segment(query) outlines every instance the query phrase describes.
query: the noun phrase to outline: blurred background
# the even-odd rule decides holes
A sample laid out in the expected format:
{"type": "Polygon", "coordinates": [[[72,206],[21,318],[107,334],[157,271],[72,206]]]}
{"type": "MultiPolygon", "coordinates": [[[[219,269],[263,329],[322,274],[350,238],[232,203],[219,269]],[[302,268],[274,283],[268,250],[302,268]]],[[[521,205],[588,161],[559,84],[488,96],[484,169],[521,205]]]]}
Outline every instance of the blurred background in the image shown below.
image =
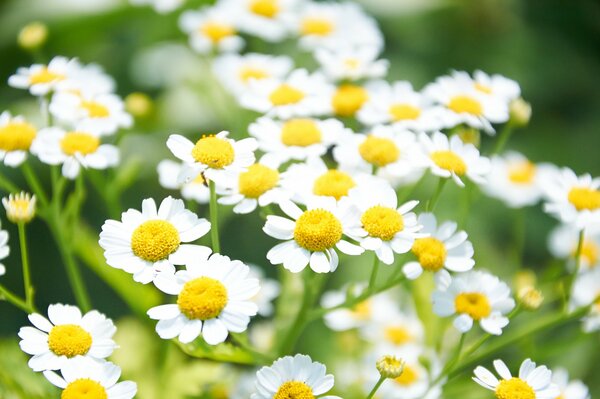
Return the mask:
{"type": "MultiPolygon", "coordinates": [[[[389,80],[409,80],[418,88],[453,69],[501,74],[520,82],[523,97],[533,105],[533,115],[529,126],[515,133],[508,147],[519,150],[537,162],[545,161],[572,168],[578,173],[600,174],[600,2],[593,0],[361,0],[365,8],[378,19],[386,40],[385,57],[391,61],[389,80]]],[[[227,129],[239,136],[246,134],[243,129],[256,115],[240,109],[210,76],[206,61],[189,50],[186,37],[177,26],[180,11],[210,2],[188,0],[181,9],[162,16],[149,7],[135,7],[122,0],[4,0],[0,2],[0,83],[0,109],[26,115],[35,121],[39,105],[24,91],[11,88],[5,83],[19,66],[29,66],[35,59],[16,45],[17,32],[28,22],[43,21],[49,28],[48,43],[35,57],[44,62],[56,55],[79,58],[84,63],[97,63],[113,76],[123,97],[132,92],[148,93],[155,105],[150,115],[138,121],[122,142],[123,161],[135,166],[140,175],[122,197],[122,208],[139,207],[143,198],[152,197],[159,199],[169,194],[158,185],[156,167],[159,160],[171,157],[164,143],[169,133],[182,133],[190,136],[227,129]]],[[[600,394],[600,350],[598,334],[584,336],[576,325],[519,342],[503,354],[515,364],[530,356],[551,366],[563,365],[589,385],[594,397],[600,394]]],[[[464,212],[468,220],[467,229],[475,245],[477,264],[505,278],[513,277],[517,264],[511,260],[515,231],[514,213],[493,200],[482,197],[464,212]]],[[[0,301],[0,398],[38,398],[54,391],[27,369],[25,357],[14,344],[18,328],[27,323],[25,314],[0,301]]],[[[37,220],[29,226],[34,282],[37,288],[38,308],[45,309],[50,302],[74,302],[58,254],[44,224],[37,220]]],[[[257,215],[237,216],[223,210],[222,251],[234,258],[264,266],[269,275],[276,275],[265,263],[265,254],[275,241],[260,233],[261,221],[257,215]]],[[[550,259],[545,238],[555,223],[536,206],[523,212],[525,238],[524,265],[534,270],[542,283],[551,286],[562,265],[550,259]]],[[[96,308],[115,319],[128,316],[127,306],[97,277],[86,268],[85,275],[96,308]]],[[[21,288],[20,263],[16,229],[2,216],[2,226],[10,232],[11,255],[5,262],[8,271],[2,282],[17,291],[21,288]]],[[[301,343],[318,359],[327,360],[327,350],[317,351],[313,345],[345,347],[318,322],[309,329],[301,343]]],[[[136,351],[149,352],[159,337],[144,335],[153,325],[126,320],[124,330],[141,331],[132,344],[136,351]]],[[[90,227],[97,232],[108,215],[90,190],[85,212],[90,227]]],[[[344,266],[348,273],[337,273],[329,283],[333,288],[345,281],[367,276],[368,268],[351,262],[344,266]]],[[[466,398],[492,397],[469,382],[466,376],[448,387],[466,398]]],[[[455,206],[462,194],[454,187],[444,193],[444,201],[438,209],[443,218],[455,216],[455,206]]],[[[290,54],[289,42],[275,45],[251,42],[246,50],[290,54]]],[[[187,361],[189,368],[178,379],[208,372],[203,363],[187,361]]],[[[23,186],[18,174],[1,167],[0,173],[7,173],[23,186]]],[[[183,393],[181,397],[210,397],[196,391],[183,393]]],[[[300,64],[309,62],[297,51],[294,55],[300,64]]],[[[48,172],[37,162],[36,167],[42,177],[48,172]]],[[[424,187],[420,195],[429,195],[432,187],[424,187]]],[[[206,214],[206,208],[198,205],[197,212],[206,214]]]]}

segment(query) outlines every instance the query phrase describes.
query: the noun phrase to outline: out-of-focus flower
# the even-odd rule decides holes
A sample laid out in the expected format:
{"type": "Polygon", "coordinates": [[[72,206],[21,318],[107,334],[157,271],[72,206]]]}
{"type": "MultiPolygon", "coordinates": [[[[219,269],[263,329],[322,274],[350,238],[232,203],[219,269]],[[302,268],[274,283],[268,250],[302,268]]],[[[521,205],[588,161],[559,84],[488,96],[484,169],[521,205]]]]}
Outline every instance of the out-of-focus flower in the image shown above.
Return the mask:
{"type": "Polygon", "coordinates": [[[181,182],[178,178],[184,169],[186,165],[170,160],[163,160],[157,165],[157,170],[159,177],[159,182],[162,187],[175,190],[181,190],[181,194],[184,199],[191,199],[201,204],[205,204],[209,202],[210,192],[207,182],[201,172],[196,177],[186,182],[181,182]]]}
{"type": "Polygon", "coordinates": [[[579,274],[576,279],[573,285],[571,295],[571,302],[570,306],[575,309],[584,306],[591,306],[590,312],[588,314],[583,320],[583,330],[586,332],[592,332],[600,330],[600,268],[596,268],[588,273],[579,274]]]}
{"type": "Polygon", "coordinates": [[[557,385],[560,390],[560,394],[552,399],[590,399],[590,395],[588,387],[579,380],[569,380],[569,374],[567,370],[561,368],[553,369],[552,377],[552,381],[557,385]]]}
{"type": "Polygon", "coordinates": [[[26,121],[24,117],[20,116],[11,116],[10,111],[4,111],[0,116],[0,159],[7,166],[16,167],[20,165],[25,161],[31,145],[37,134],[37,130],[35,126],[26,121]]]}
{"type": "Polygon", "coordinates": [[[36,209],[36,196],[25,192],[21,192],[16,194],[11,194],[7,197],[2,198],[2,203],[6,211],[8,220],[14,223],[28,223],[33,219],[36,209]]]}
{"type": "Polygon", "coordinates": [[[128,95],[125,99],[125,111],[137,118],[143,118],[149,116],[152,111],[154,106],[151,98],[147,94],[139,92],[135,92],[128,95]]]}
{"type": "Polygon", "coordinates": [[[260,282],[261,287],[259,292],[251,299],[258,305],[258,314],[265,317],[272,316],[274,309],[273,303],[274,299],[278,297],[280,292],[280,284],[277,280],[265,277],[263,270],[257,266],[253,265],[249,265],[250,269],[250,277],[258,279],[260,282]]]}
{"type": "Polygon", "coordinates": [[[315,53],[315,58],[319,63],[324,74],[332,80],[337,81],[349,80],[354,81],[364,79],[378,79],[384,77],[387,73],[389,65],[389,61],[378,58],[379,52],[376,48],[363,46],[358,48],[341,47],[336,49],[331,49],[319,48],[315,53]]]}
{"type": "Polygon", "coordinates": [[[289,22],[297,10],[299,2],[298,0],[224,0],[223,3],[232,8],[236,8],[239,15],[239,26],[240,30],[251,35],[256,36],[268,42],[277,42],[282,40],[289,35],[289,22]]]}
{"type": "Polygon", "coordinates": [[[520,289],[517,293],[517,297],[520,303],[525,309],[530,310],[537,310],[541,305],[544,299],[543,295],[541,291],[532,286],[527,286],[520,289]]]}
{"type": "Polygon", "coordinates": [[[20,47],[27,50],[34,50],[39,48],[43,46],[47,40],[48,34],[48,29],[46,25],[42,22],[36,21],[37,22],[32,22],[24,26],[20,31],[18,35],[17,42],[20,47]]]}
{"type": "Polygon", "coordinates": [[[532,112],[532,108],[530,104],[521,98],[517,98],[510,103],[509,108],[510,116],[509,123],[516,127],[523,127],[527,126],[531,117],[532,112]]]}
{"type": "Polygon", "coordinates": [[[196,11],[187,11],[182,14],[179,20],[180,28],[189,35],[190,46],[198,53],[205,54],[213,51],[224,52],[237,52],[244,46],[244,40],[237,34],[237,7],[234,8],[230,3],[222,2],[215,6],[206,6],[196,11]]]}
{"type": "Polygon", "coordinates": [[[43,96],[51,92],[56,90],[70,78],[79,70],[80,66],[79,62],[75,59],[70,59],[58,56],[52,59],[48,65],[36,64],[29,67],[22,67],[17,70],[17,73],[9,77],[8,84],[13,87],[23,89],[28,89],[32,95],[39,96],[43,96]]]}
{"type": "MultiPolygon", "coordinates": [[[[519,84],[515,81],[498,74],[490,75],[480,70],[476,70],[473,74],[473,85],[476,90],[487,95],[504,99],[507,103],[519,98],[521,91],[519,84]]],[[[467,81],[470,79],[467,73],[465,72],[454,71],[452,75],[458,79],[462,79],[463,81],[467,81]]]]}
{"type": "MultiPolygon", "coordinates": [[[[571,267],[573,265],[577,251],[579,236],[579,231],[572,226],[566,225],[560,225],[551,232],[548,239],[548,248],[552,255],[558,258],[571,260],[571,267]]],[[[591,229],[585,231],[580,258],[580,267],[583,272],[597,268],[600,264],[600,230],[591,229]]]]}
{"type": "MultiPolygon", "coordinates": [[[[10,253],[10,248],[8,244],[9,235],[7,231],[5,230],[1,230],[0,228],[0,261],[8,257],[10,253]]],[[[0,276],[4,275],[6,272],[6,268],[4,264],[0,263],[0,276]]]]}

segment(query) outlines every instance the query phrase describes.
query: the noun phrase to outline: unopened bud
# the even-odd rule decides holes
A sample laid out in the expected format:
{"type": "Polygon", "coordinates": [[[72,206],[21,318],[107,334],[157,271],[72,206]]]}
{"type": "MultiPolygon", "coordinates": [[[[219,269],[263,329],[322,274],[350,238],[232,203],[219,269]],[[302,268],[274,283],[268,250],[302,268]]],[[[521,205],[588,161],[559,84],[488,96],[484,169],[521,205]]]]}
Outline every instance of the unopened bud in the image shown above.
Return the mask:
{"type": "Polygon", "coordinates": [[[527,287],[523,287],[518,293],[518,298],[521,304],[525,309],[530,310],[536,310],[540,307],[543,302],[544,298],[540,290],[536,289],[532,286],[527,287]]]}
{"type": "Polygon", "coordinates": [[[394,356],[389,355],[385,355],[379,359],[376,363],[376,367],[380,374],[384,378],[393,379],[397,378],[401,376],[404,370],[405,365],[405,361],[394,356]]]}
{"type": "Polygon", "coordinates": [[[36,201],[35,194],[33,197],[28,193],[22,192],[17,194],[10,194],[9,197],[3,197],[2,202],[5,208],[8,220],[14,223],[28,223],[34,217],[36,208],[36,201]]]}
{"type": "Polygon", "coordinates": [[[148,116],[151,112],[153,108],[153,103],[151,98],[147,95],[139,92],[135,92],[128,95],[125,99],[125,107],[127,111],[135,117],[142,118],[148,116]]]}
{"type": "Polygon", "coordinates": [[[516,127],[523,127],[527,126],[531,117],[532,111],[531,105],[527,102],[521,98],[512,101],[509,106],[509,115],[510,113],[509,122],[510,124],[516,127]]]}
{"type": "Polygon", "coordinates": [[[20,47],[27,50],[34,50],[40,48],[46,42],[48,35],[48,30],[46,25],[40,22],[31,22],[22,28],[18,35],[17,42],[20,47]]]}

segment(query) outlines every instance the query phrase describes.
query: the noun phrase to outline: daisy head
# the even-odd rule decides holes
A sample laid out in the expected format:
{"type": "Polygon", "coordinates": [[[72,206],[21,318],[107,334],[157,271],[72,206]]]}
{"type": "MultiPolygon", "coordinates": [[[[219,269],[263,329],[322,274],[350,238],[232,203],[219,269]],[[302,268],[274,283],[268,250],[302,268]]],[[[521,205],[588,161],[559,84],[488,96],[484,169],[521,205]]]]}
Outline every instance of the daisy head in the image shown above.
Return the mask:
{"type": "Polygon", "coordinates": [[[63,304],[53,304],[48,307],[48,319],[37,313],[30,314],[29,319],[33,326],[22,327],[19,332],[21,350],[28,354],[33,355],[28,364],[34,371],[55,370],[62,368],[83,356],[98,360],[104,359],[110,355],[117,346],[111,338],[117,330],[112,321],[97,311],[93,310],[83,315],[77,307],[63,304]]]}
{"type": "Polygon", "coordinates": [[[206,6],[197,11],[187,11],[182,14],[179,20],[180,28],[189,35],[190,46],[198,53],[205,54],[212,51],[225,52],[237,52],[243,47],[244,41],[237,33],[237,17],[236,9],[225,3],[221,3],[221,5],[215,6],[206,6]]]}
{"type": "Polygon", "coordinates": [[[352,329],[365,327],[372,322],[375,309],[384,308],[389,310],[388,304],[392,299],[384,293],[372,296],[358,303],[351,307],[339,307],[351,298],[355,298],[364,293],[367,287],[366,284],[360,284],[346,285],[339,290],[325,292],[321,299],[321,306],[328,309],[334,308],[323,316],[323,320],[327,327],[334,331],[344,331],[352,329]]]}
{"type": "Polygon", "coordinates": [[[31,145],[37,134],[37,130],[35,126],[26,121],[22,116],[11,116],[10,112],[4,111],[0,116],[0,161],[3,161],[6,166],[15,167],[19,166],[25,161],[31,145]]]}
{"type": "MultiPolygon", "coordinates": [[[[551,232],[548,239],[548,248],[552,255],[561,259],[569,259],[570,266],[573,267],[577,253],[579,238],[579,230],[570,225],[560,225],[551,232]]],[[[582,273],[600,267],[600,230],[590,230],[585,232],[579,261],[582,273]]]]}
{"type": "Polygon", "coordinates": [[[31,151],[43,162],[50,165],[62,165],[62,175],[69,179],[74,179],[79,175],[81,167],[101,170],[116,166],[119,161],[119,150],[115,145],[101,143],[102,136],[98,128],[87,123],[80,123],[72,130],[66,130],[60,127],[52,127],[41,129],[31,146],[31,151]]]}
{"type": "Polygon", "coordinates": [[[200,219],[192,212],[184,208],[184,204],[182,200],[167,197],[161,203],[158,209],[153,199],[145,199],[142,203],[142,211],[131,209],[123,213],[121,221],[107,220],[102,227],[99,244],[104,250],[105,257],[108,265],[125,271],[133,275],[135,281],[146,284],[152,281],[161,273],[172,274],[175,270],[174,265],[182,265],[187,263],[190,258],[199,257],[207,257],[211,252],[209,248],[189,243],[194,241],[205,235],[210,229],[210,223],[205,219],[200,219]]]}
{"type": "Polygon", "coordinates": [[[215,135],[207,135],[202,137],[195,143],[180,135],[170,135],[167,141],[167,146],[175,156],[184,162],[185,166],[178,177],[180,182],[188,182],[196,178],[201,172],[206,180],[212,180],[217,184],[226,185],[228,181],[235,178],[236,174],[247,169],[255,160],[254,150],[258,147],[255,138],[248,138],[237,141],[228,138],[228,132],[223,131],[215,135]]]}
{"type": "Polygon", "coordinates": [[[451,278],[448,272],[437,274],[437,288],[432,295],[433,309],[436,314],[443,317],[456,315],[453,324],[462,334],[470,330],[474,321],[479,322],[481,327],[489,334],[501,335],[502,329],[508,325],[509,320],[506,316],[515,306],[515,302],[511,297],[510,289],[507,284],[499,280],[496,276],[480,271],[473,271],[451,278]]]}
{"type": "Polygon", "coordinates": [[[117,382],[121,374],[121,368],[110,362],[98,362],[88,358],[77,357],[77,358],[60,368],[61,376],[52,371],[45,371],[44,376],[54,385],[62,389],[61,399],[77,399],[85,397],[91,399],[132,399],[137,392],[137,385],[131,381],[127,381],[117,382]]]}
{"type": "Polygon", "coordinates": [[[288,36],[289,32],[288,22],[293,15],[297,7],[298,0],[225,0],[225,2],[232,3],[232,7],[237,9],[240,14],[239,26],[241,30],[245,32],[269,42],[277,42],[282,40],[288,36]]]}
{"type": "Polygon", "coordinates": [[[356,48],[352,47],[341,47],[337,49],[332,49],[320,48],[316,50],[315,57],[327,77],[332,80],[337,81],[347,80],[352,81],[363,79],[376,79],[384,77],[387,73],[389,65],[389,60],[377,59],[380,53],[375,47],[365,47],[356,48]]]}
{"type": "Polygon", "coordinates": [[[306,211],[302,211],[299,207],[290,201],[282,201],[279,205],[281,210],[292,219],[273,215],[269,215],[263,228],[266,234],[284,242],[273,247],[267,254],[267,259],[274,265],[283,264],[284,268],[294,273],[301,272],[308,264],[314,272],[321,273],[332,272],[337,268],[339,261],[336,249],[350,255],[359,255],[363,253],[364,249],[344,239],[343,235],[347,232],[347,224],[350,220],[350,213],[347,208],[338,206],[334,198],[323,198],[315,197],[308,202],[306,211]]]}
{"type": "Polygon", "coordinates": [[[28,193],[22,191],[22,192],[15,194],[11,194],[7,197],[2,198],[2,203],[5,209],[8,220],[14,223],[28,223],[33,219],[36,209],[36,196],[28,193]]]}
{"type": "MultiPolygon", "coordinates": [[[[498,74],[490,75],[480,70],[476,70],[473,75],[474,88],[478,91],[490,96],[494,96],[503,99],[508,103],[520,97],[521,91],[519,84],[515,81],[498,74]]],[[[455,74],[463,74],[469,76],[464,72],[455,72],[455,74]]]]}
{"type": "Polygon", "coordinates": [[[518,377],[513,377],[505,363],[501,360],[496,360],[492,363],[500,378],[497,378],[491,371],[479,365],[474,371],[475,376],[473,380],[485,388],[494,391],[497,399],[538,399],[555,398],[560,395],[560,391],[556,385],[552,382],[552,372],[545,366],[540,366],[536,367],[536,363],[527,358],[521,365],[519,370],[518,377]]]}
{"type": "Polygon", "coordinates": [[[579,380],[569,380],[569,374],[567,370],[562,368],[553,369],[552,376],[552,382],[557,385],[560,391],[560,394],[552,399],[590,399],[589,388],[579,380]]]}
{"type": "Polygon", "coordinates": [[[465,231],[457,231],[457,223],[450,221],[445,222],[438,226],[436,218],[432,213],[424,213],[419,215],[418,223],[424,227],[420,232],[429,235],[423,238],[417,238],[413,244],[411,250],[416,257],[417,261],[408,263],[403,267],[403,271],[409,279],[416,279],[425,271],[439,272],[444,269],[454,272],[465,272],[471,270],[475,263],[473,259],[474,252],[472,243],[466,239],[469,237],[465,231]]]}
{"type": "Polygon", "coordinates": [[[157,170],[159,178],[159,182],[162,187],[173,190],[180,190],[183,198],[189,200],[193,200],[201,204],[206,204],[209,202],[210,192],[207,181],[205,179],[202,173],[198,173],[195,178],[191,178],[188,182],[180,182],[179,177],[185,167],[184,164],[170,160],[163,160],[157,165],[157,170]]]}
{"type": "Polygon", "coordinates": [[[60,88],[80,67],[79,62],[75,59],[70,59],[63,57],[54,57],[48,65],[36,64],[29,67],[22,67],[17,70],[17,73],[9,77],[8,84],[13,87],[23,89],[28,89],[32,95],[39,96],[43,96],[60,88]]]}
{"type": "Polygon", "coordinates": [[[294,356],[286,356],[277,360],[270,366],[261,368],[256,375],[256,390],[250,399],[314,399],[318,398],[327,399],[341,399],[336,396],[324,395],[334,387],[334,377],[330,374],[326,374],[326,369],[324,365],[317,362],[313,362],[309,356],[298,354],[294,356]]]}
{"type": "Polygon", "coordinates": [[[361,110],[363,106],[369,99],[371,95],[369,85],[362,85],[351,83],[342,83],[333,91],[331,99],[331,107],[334,115],[340,117],[353,117],[361,110]]]}
{"type": "Polygon", "coordinates": [[[148,310],[148,315],[151,319],[158,320],[156,331],[161,338],[168,339],[178,337],[181,343],[190,343],[201,335],[206,343],[214,345],[224,342],[230,332],[240,333],[246,330],[252,316],[256,315],[258,307],[251,299],[259,292],[259,280],[254,278],[249,278],[249,268],[240,261],[215,253],[209,257],[208,254],[187,258],[186,269],[173,274],[164,274],[158,277],[155,283],[160,290],[168,294],[177,296],[176,304],[161,305],[148,310]]]}
{"type": "Polygon", "coordinates": [[[433,174],[445,178],[452,178],[459,186],[464,187],[462,179],[466,176],[475,183],[482,184],[486,182],[486,176],[489,172],[490,168],[490,162],[488,158],[481,156],[477,148],[471,144],[466,144],[456,135],[449,138],[441,132],[435,132],[430,136],[424,133],[420,134],[419,139],[423,147],[425,154],[425,161],[433,174]]]}

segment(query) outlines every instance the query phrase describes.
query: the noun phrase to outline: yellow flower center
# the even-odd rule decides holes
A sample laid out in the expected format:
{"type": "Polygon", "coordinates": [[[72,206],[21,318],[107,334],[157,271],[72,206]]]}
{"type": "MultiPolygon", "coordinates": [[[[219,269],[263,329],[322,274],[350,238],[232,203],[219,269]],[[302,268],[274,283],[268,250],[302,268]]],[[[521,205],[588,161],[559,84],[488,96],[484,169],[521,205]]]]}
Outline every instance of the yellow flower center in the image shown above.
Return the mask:
{"type": "Polygon", "coordinates": [[[401,326],[390,326],[384,329],[384,334],[386,339],[395,345],[402,345],[412,341],[412,336],[409,331],[405,328],[401,326]]]}
{"type": "Polygon", "coordinates": [[[480,320],[490,315],[492,310],[488,298],[484,295],[480,293],[461,293],[455,297],[455,308],[457,313],[462,314],[467,314],[474,320],[480,320]]]}
{"type": "Polygon", "coordinates": [[[258,80],[268,78],[270,75],[264,69],[248,66],[243,66],[238,73],[240,79],[246,84],[250,79],[254,79],[258,80]]]}
{"type": "Polygon", "coordinates": [[[476,82],[474,85],[475,89],[483,93],[488,94],[492,94],[493,91],[492,88],[486,85],[476,82]]]}
{"type": "Polygon", "coordinates": [[[395,104],[390,106],[388,111],[394,121],[409,120],[415,120],[420,116],[421,112],[419,108],[409,104],[395,104]]]}
{"type": "Polygon", "coordinates": [[[178,231],[170,222],[163,220],[150,220],[143,223],[135,229],[131,237],[131,247],[135,256],[150,262],[156,262],[167,258],[172,253],[178,249],[181,242],[178,231]]]}
{"type": "Polygon", "coordinates": [[[469,96],[464,95],[460,95],[452,98],[448,104],[448,108],[453,111],[457,113],[466,113],[471,114],[477,116],[481,116],[483,113],[483,108],[479,101],[469,96]]]}
{"type": "Polygon", "coordinates": [[[282,143],[288,146],[295,146],[306,147],[315,144],[320,143],[322,138],[321,133],[315,121],[308,119],[292,119],[287,121],[282,125],[281,138],[282,143]]]}
{"type": "Polygon", "coordinates": [[[80,106],[88,112],[88,116],[92,118],[102,118],[109,117],[110,113],[107,107],[97,102],[91,101],[82,101],[80,106]]]}
{"type": "Polygon", "coordinates": [[[377,137],[370,134],[359,146],[358,149],[361,156],[364,160],[378,167],[382,167],[397,161],[400,155],[400,151],[394,142],[394,141],[388,138],[377,137]]]}
{"type": "Polygon", "coordinates": [[[186,282],[178,296],[177,304],[181,312],[189,319],[207,320],[217,317],[225,307],[228,301],[228,293],[226,287],[219,281],[215,279],[207,277],[200,277],[186,282]]]}
{"type": "Polygon", "coordinates": [[[341,223],[331,212],[321,209],[306,210],[298,219],[294,230],[294,238],[298,245],[310,251],[319,252],[333,247],[342,237],[342,227],[341,223]]]}
{"type": "Polygon", "coordinates": [[[32,205],[32,201],[30,196],[21,194],[16,196],[9,196],[8,203],[6,211],[7,213],[7,218],[11,221],[16,223],[21,222],[28,222],[32,219],[34,215],[35,209],[32,205]]]}
{"type": "Polygon", "coordinates": [[[351,176],[344,172],[335,169],[331,169],[316,179],[313,188],[313,194],[321,196],[331,196],[338,200],[348,194],[348,191],[356,185],[351,176]]]}
{"type": "Polygon", "coordinates": [[[67,387],[61,392],[61,399],[107,399],[108,395],[104,387],[99,383],[93,380],[86,378],[82,378],[73,381],[67,385],[67,387]]]}
{"type": "Polygon", "coordinates": [[[233,146],[228,140],[212,136],[206,136],[197,141],[192,151],[193,158],[198,162],[204,164],[213,169],[221,169],[233,163],[235,154],[233,146]]]}
{"type": "Polygon", "coordinates": [[[36,136],[36,130],[34,126],[25,122],[11,122],[0,128],[0,150],[7,151],[7,152],[19,150],[26,151],[30,148],[32,142],[36,136]]]}
{"type": "Polygon", "coordinates": [[[200,29],[201,33],[210,39],[214,43],[219,43],[223,39],[235,35],[236,32],[233,26],[227,24],[211,21],[210,21],[203,24],[200,29]]]}
{"type": "Polygon", "coordinates": [[[467,166],[461,157],[452,151],[446,150],[440,151],[435,151],[430,154],[431,158],[437,166],[443,169],[450,171],[459,176],[461,176],[465,174],[467,170],[467,166]]]}
{"type": "Polygon", "coordinates": [[[282,84],[270,94],[269,98],[272,104],[276,106],[280,106],[294,104],[300,102],[304,97],[304,93],[301,91],[287,84],[282,84]]]}
{"type": "Polygon", "coordinates": [[[354,306],[351,310],[352,315],[355,319],[362,320],[367,320],[371,315],[371,302],[370,300],[366,300],[361,302],[360,302],[354,306]]]}
{"type": "Polygon", "coordinates": [[[520,378],[514,377],[508,380],[501,380],[496,388],[495,393],[497,399],[536,399],[536,394],[532,387],[520,378]]]}
{"type": "Polygon", "coordinates": [[[60,147],[65,154],[71,156],[77,153],[84,155],[92,154],[97,150],[100,144],[100,139],[93,135],[81,132],[68,132],[62,139],[60,143],[60,147]]]}
{"type": "Polygon", "coordinates": [[[260,164],[254,164],[249,167],[247,171],[240,174],[239,177],[239,192],[246,197],[251,198],[257,198],[269,190],[276,186],[279,180],[279,175],[278,171],[260,164]]]}
{"type": "Polygon", "coordinates": [[[568,196],[568,200],[578,211],[587,210],[593,211],[600,208],[600,191],[584,187],[570,189],[568,196]]]}
{"type": "MultiPolygon", "coordinates": [[[[598,262],[600,258],[600,249],[598,245],[594,242],[589,240],[584,240],[581,250],[581,257],[586,259],[587,263],[591,266],[595,266],[598,262]]],[[[577,248],[575,247],[570,254],[575,257],[577,252],[577,248]]]]}
{"type": "Polygon", "coordinates": [[[399,377],[395,378],[394,381],[402,386],[409,386],[416,382],[417,381],[419,376],[417,371],[416,369],[406,364],[402,373],[399,377]]]}
{"type": "Polygon", "coordinates": [[[66,78],[64,75],[52,72],[46,67],[44,67],[37,72],[31,75],[29,79],[31,85],[37,84],[41,84],[64,80],[66,78]]]}
{"type": "Polygon", "coordinates": [[[268,18],[273,18],[278,14],[279,10],[278,0],[253,0],[250,5],[250,11],[255,14],[268,18]]]}
{"type": "Polygon", "coordinates": [[[330,20],[324,18],[314,17],[307,17],[302,21],[301,26],[301,34],[304,35],[327,36],[334,30],[334,26],[330,20]]]}
{"type": "Polygon", "coordinates": [[[72,324],[65,324],[63,325],[58,325],[53,327],[48,336],[48,346],[51,351],[58,356],[65,356],[69,358],[79,355],[85,355],[89,350],[92,344],[92,338],[90,334],[78,325],[72,324]]]}
{"type": "Polygon", "coordinates": [[[279,388],[273,399],[314,399],[315,397],[313,394],[312,390],[306,383],[298,381],[289,381],[282,384],[279,388]]]}
{"type": "Polygon", "coordinates": [[[349,117],[354,115],[363,105],[368,99],[368,93],[364,88],[356,85],[346,84],[338,87],[332,98],[332,106],[336,115],[349,117]]]}
{"type": "Polygon", "coordinates": [[[422,238],[416,239],[412,247],[412,251],[418,260],[423,269],[436,272],[444,266],[447,254],[446,249],[442,241],[432,237],[422,238]]]}
{"type": "Polygon", "coordinates": [[[361,217],[361,221],[363,228],[367,231],[370,236],[379,238],[385,241],[393,239],[396,234],[404,228],[403,217],[398,211],[392,208],[377,205],[366,210],[361,217]]]}
{"type": "Polygon", "coordinates": [[[512,183],[524,185],[532,183],[535,176],[536,170],[536,166],[532,163],[526,160],[525,161],[519,162],[515,164],[509,165],[508,170],[508,178],[512,183]]]}

